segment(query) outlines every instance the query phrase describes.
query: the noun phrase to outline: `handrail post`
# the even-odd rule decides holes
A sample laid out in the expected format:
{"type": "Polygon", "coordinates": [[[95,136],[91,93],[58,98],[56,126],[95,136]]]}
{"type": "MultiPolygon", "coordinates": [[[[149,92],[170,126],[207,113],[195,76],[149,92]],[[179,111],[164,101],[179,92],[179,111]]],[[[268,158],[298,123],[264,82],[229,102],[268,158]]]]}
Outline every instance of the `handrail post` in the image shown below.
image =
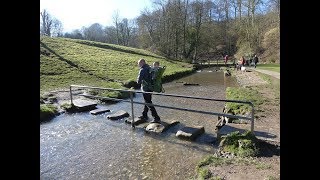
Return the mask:
{"type": "Polygon", "coordinates": [[[251,104],[252,108],[252,112],[251,117],[252,115],[251,124],[251,131],[254,135],[254,108],[253,104],[251,104]]]}
{"type": "Polygon", "coordinates": [[[132,91],[128,92],[130,93],[131,109],[132,113],[132,124],[131,122],[132,125],[133,130],[135,127],[134,118],[134,114],[133,101],[133,92],[132,91]]]}
{"type": "Polygon", "coordinates": [[[70,86],[70,95],[71,105],[73,105],[72,91],[72,86],[70,86]]]}

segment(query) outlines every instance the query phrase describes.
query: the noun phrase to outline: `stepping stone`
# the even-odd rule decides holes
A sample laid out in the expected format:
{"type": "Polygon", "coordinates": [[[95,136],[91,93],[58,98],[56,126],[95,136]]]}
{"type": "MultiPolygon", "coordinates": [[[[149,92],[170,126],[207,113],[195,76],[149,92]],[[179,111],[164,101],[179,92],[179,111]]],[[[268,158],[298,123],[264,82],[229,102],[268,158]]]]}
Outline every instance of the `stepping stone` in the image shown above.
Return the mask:
{"type": "Polygon", "coordinates": [[[75,111],[81,112],[82,111],[89,111],[95,109],[96,109],[97,104],[93,102],[85,100],[77,99],[73,101],[73,106],[74,104],[75,111]]]}
{"type": "MultiPolygon", "coordinates": [[[[144,119],[142,119],[137,117],[135,118],[134,119],[134,125],[139,125],[143,123],[148,122],[144,119]]],[[[128,118],[130,119],[126,119],[125,122],[129,124],[132,124],[132,118],[128,118]]]]}
{"type": "Polygon", "coordinates": [[[193,140],[197,137],[205,132],[204,127],[202,126],[195,126],[193,127],[185,127],[180,130],[176,133],[176,137],[188,139],[193,140]]]}
{"type": "Polygon", "coordinates": [[[149,124],[145,126],[145,131],[148,132],[160,133],[164,132],[171,127],[176,125],[180,122],[178,121],[173,121],[169,123],[162,121],[160,122],[162,123],[149,123],[149,124]]]}
{"type": "Polygon", "coordinates": [[[111,120],[116,120],[121,119],[125,117],[129,117],[129,116],[128,112],[127,112],[123,110],[119,110],[121,111],[117,111],[116,113],[108,115],[107,118],[111,120]]]}
{"type": "Polygon", "coordinates": [[[104,108],[101,108],[97,109],[90,111],[90,114],[94,115],[101,114],[106,112],[110,112],[110,109],[104,108]]]}

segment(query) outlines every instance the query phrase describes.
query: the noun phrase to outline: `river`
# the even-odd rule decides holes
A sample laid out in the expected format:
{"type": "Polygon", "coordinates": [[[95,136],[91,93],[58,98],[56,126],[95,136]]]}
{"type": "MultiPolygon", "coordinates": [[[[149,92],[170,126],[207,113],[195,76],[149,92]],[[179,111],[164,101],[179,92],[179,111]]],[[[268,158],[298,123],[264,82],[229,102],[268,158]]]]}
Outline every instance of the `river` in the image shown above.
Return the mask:
{"type": "MultiPolygon", "coordinates": [[[[195,168],[198,162],[206,156],[214,153],[217,149],[215,127],[217,120],[216,116],[202,114],[156,107],[161,120],[169,122],[175,120],[181,122],[162,134],[152,134],[145,133],[141,124],[134,129],[123,120],[113,121],[109,120],[105,117],[111,113],[120,110],[124,110],[131,114],[131,108],[130,103],[124,102],[119,103],[107,105],[98,105],[98,107],[107,106],[112,112],[99,115],[92,115],[88,112],[70,114],[66,113],[59,115],[49,122],[40,125],[40,178],[43,179],[188,179],[195,175],[195,168]],[[183,140],[175,137],[175,133],[184,126],[204,126],[206,132],[194,141],[183,140]]],[[[180,79],[164,84],[165,93],[213,98],[221,99],[225,99],[225,90],[227,86],[236,86],[236,80],[232,77],[224,77],[223,72],[210,68],[201,71],[180,79]],[[181,82],[196,83],[200,86],[183,86],[181,82]]],[[[215,102],[171,97],[153,96],[152,100],[154,104],[173,106],[213,112],[221,112],[224,106],[224,102],[215,102]]],[[[140,116],[144,106],[135,104],[134,109],[135,116],[140,116]]],[[[134,101],[143,101],[142,94],[137,94],[134,101]]]]}

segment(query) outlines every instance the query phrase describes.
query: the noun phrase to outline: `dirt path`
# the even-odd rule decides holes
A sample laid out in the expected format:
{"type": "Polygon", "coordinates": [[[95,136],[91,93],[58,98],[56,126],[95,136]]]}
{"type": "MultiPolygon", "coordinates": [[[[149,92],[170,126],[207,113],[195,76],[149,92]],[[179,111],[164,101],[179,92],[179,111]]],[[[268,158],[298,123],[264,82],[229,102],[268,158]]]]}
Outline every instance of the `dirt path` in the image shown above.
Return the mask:
{"type": "Polygon", "coordinates": [[[262,97],[266,99],[264,103],[260,106],[258,111],[256,112],[255,131],[263,132],[268,133],[269,138],[268,139],[280,143],[280,84],[279,80],[274,77],[270,77],[268,81],[264,79],[260,76],[258,72],[253,71],[249,72],[245,72],[235,71],[233,75],[237,78],[238,83],[242,86],[249,86],[252,88],[257,90],[262,96],[262,97]]]}
{"type": "Polygon", "coordinates": [[[280,79],[280,73],[272,71],[260,69],[254,68],[248,68],[251,70],[263,73],[274,77],[278,79],[280,79]]]}

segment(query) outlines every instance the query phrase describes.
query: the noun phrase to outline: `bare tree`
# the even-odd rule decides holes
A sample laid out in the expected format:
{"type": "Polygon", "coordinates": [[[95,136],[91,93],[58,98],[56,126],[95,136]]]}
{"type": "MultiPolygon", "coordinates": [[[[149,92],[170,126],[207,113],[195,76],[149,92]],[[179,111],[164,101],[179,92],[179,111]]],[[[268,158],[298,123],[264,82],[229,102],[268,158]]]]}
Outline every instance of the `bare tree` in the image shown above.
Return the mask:
{"type": "Polygon", "coordinates": [[[119,33],[119,10],[115,10],[117,11],[114,11],[113,16],[112,14],[113,21],[115,25],[116,30],[117,44],[119,44],[119,38],[120,40],[119,33]]]}
{"type": "Polygon", "coordinates": [[[51,36],[51,31],[53,20],[51,16],[52,15],[49,15],[47,11],[44,8],[43,12],[40,12],[40,17],[41,15],[40,21],[41,25],[40,23],[40,34],[43,35],[47,36],[51,36]]]}
{"type": "Polygon", "coordinates": [[[60,21],[57,19],[53,19],[52,26],[52,31],[51,35],[54,37],[61,37],[63,34],[63,26],[61,22],[62,21],[60,21]]]}
{"type": "Polygon", "coordinates": [[[62,25],[61,21],[53,17],[44,9],[41,13],[40,11],[40,34],[42,35],[55,37],[62,36],[63,25],[62,25]]]}
{"type": "Polygon", "coordinates": [[[120,24],[119,22],[119,29],[118,29],[119,31],[120,41],[119,43],[125,46],[128,46],[131,35],[132,28],[133,24],[133,22],[131,19],[130,21],[126,18],[124,18],[121,22],[120,24]]]}

